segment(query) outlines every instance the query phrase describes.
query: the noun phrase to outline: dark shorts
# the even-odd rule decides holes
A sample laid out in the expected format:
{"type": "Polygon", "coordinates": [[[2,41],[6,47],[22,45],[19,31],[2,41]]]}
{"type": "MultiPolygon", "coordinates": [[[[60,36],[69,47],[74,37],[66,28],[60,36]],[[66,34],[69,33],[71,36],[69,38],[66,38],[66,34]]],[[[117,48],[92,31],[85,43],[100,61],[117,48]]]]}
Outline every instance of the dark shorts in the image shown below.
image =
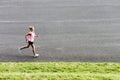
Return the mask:
{"type": "Polygon", "coordinates": [[[28,41],[28,42],[31,46],[34,42],[28,41]]]}

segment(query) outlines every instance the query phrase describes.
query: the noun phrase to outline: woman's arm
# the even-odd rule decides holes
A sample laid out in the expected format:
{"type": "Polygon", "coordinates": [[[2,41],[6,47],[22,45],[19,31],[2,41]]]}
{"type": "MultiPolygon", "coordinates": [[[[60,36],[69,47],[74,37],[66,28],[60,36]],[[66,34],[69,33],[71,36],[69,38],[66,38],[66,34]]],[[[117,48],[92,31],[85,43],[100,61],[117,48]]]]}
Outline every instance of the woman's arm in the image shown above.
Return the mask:
{"type": "Polygon", "coordinates": [[[25,35],[25,39],[27,43],[28,41],[28,35],[29,37],[30,33],[28,33],[25,35]]]}
{"type": "Polygon", "coordinates": [[[35,35],[35,37],[39,37],[39,35],[35,35]]]}
{"type": "Polygon", "coordinates": [[[35,37],[39,37],[40,36],[35,34],[35,37]]]}

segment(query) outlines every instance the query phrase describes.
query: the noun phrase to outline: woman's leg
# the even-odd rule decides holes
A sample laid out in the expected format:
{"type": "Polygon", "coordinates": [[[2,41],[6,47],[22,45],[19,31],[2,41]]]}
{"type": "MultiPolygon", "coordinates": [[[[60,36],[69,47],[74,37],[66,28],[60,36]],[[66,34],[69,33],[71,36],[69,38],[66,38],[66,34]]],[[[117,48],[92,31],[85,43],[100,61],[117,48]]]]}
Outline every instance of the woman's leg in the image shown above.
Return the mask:
{"type": "Polygon", "coordinates": [[[36,53],[35,46],[34,44],[31,44],[32,49],[34,56],[32,57],[36,57],[35,58],[39,56],[40,55],[36,53]]]}
{"type": "Polygon", "coordinates": [[[33,44],[31,44],[32,49],[34,56],[36,52],[35,49],[35,45],[33,44]]]}
{"type": "Polygon", "coordinates": [[[30,44],[28,43],[27,45],[19,49],[21,49],[22,50],[28,48],[29,48],[30,44]]]}

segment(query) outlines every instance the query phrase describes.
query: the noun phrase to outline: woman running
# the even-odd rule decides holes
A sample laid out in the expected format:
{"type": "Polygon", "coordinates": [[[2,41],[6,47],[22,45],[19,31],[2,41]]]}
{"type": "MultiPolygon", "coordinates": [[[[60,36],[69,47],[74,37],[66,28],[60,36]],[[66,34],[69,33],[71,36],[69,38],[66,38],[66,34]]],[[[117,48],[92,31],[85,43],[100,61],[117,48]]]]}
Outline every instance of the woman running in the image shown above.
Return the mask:
{"type": "Polygon", "coordinates": [[[27,43],[27,45],[21,48],[19,48],[19,52],[20,54],[22,50],[30,47],[31,46],[32,47],[32,51],[34,56],[32,57],[38,57],[40,55],[36,53],[34,41],[35,37],[37,37],[39,36],[35,34],[35,30],[34,26],[30,26],[29,29],[30,31],[25,35],[25,39],[27,43]]]}

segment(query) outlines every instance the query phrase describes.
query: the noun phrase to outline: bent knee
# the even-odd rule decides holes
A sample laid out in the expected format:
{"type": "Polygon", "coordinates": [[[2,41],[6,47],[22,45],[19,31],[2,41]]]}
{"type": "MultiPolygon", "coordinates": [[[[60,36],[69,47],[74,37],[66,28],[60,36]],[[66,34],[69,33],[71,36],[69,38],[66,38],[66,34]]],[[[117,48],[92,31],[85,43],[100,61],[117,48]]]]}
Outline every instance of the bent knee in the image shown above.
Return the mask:
{"type": "Polygon", "coordinates": [[[29,46],[26,46],[26,48],[29,48],[29,46]]]}

